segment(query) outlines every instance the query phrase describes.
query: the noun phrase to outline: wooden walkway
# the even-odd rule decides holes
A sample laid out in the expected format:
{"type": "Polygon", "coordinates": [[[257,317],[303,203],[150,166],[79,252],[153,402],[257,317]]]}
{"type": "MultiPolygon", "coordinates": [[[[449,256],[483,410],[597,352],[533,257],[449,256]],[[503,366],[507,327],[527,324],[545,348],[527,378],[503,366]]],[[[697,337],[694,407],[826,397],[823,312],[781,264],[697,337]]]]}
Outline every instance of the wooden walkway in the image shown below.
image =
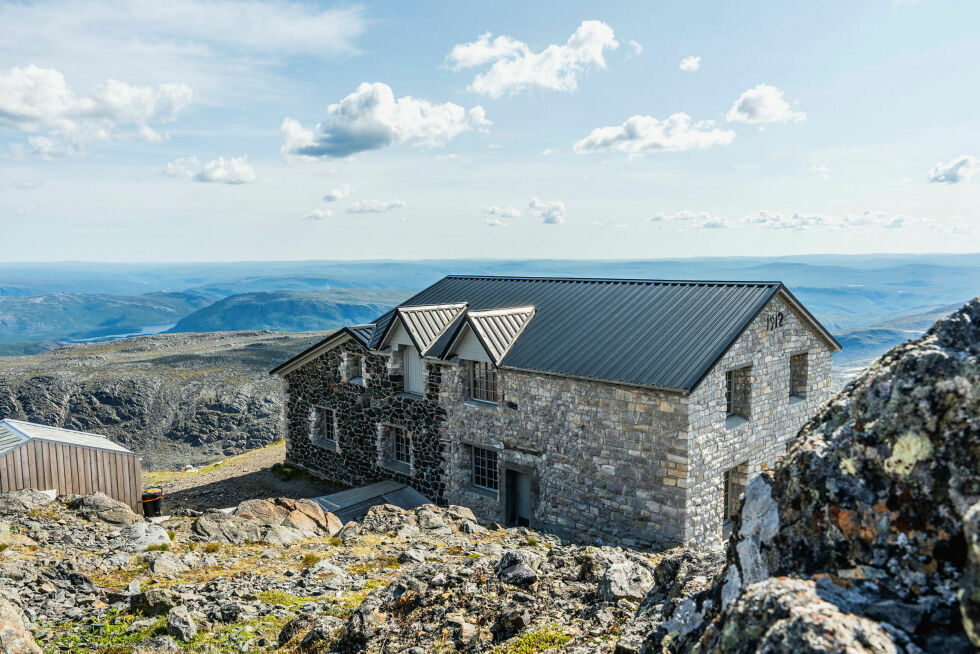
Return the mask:
{"type": "Polygon", "coordinates": [[[343,522],[360,519],[365,515],[370,507],[379,504],[392,504],[408,510],[413,509],[431,502],[428,498],[410,487],[395,481],[387,480],[325,496],[309,498],[318,503],[325,511],[331,511],[343,522]]]}

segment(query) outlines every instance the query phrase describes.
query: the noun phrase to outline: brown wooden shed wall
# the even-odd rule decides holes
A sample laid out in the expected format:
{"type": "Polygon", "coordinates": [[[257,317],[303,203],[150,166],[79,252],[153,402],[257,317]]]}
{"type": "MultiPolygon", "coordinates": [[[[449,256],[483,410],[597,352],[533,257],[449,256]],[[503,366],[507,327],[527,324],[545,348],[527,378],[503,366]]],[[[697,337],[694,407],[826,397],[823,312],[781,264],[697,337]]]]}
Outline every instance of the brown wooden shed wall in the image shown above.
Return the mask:
{"type": "Polygon", "coordinates": [[[99,491],[130,506],[135,511],[142,513],[142,475],[140,459],[136,455],[42,440],[34,439],[0,457],[0,492],[31,488],[39,490],[57,489],[59,494],[77,494],[84,495],[99,491]]]}

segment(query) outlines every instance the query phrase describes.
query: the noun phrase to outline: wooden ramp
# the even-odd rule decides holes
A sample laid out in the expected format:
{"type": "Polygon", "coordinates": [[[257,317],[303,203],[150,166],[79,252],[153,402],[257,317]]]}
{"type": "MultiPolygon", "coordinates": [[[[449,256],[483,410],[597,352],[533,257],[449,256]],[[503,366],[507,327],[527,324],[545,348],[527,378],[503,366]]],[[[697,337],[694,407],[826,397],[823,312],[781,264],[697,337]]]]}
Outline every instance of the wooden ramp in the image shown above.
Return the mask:
{"type": "Polygon", "coordinates": [[[344,523],[362,518],[371,506],[382,504],[392,504],[407,510],[413,509],[431,502],[428,498],[409,486],[395,481],[387,480],[325,496],[310,498],[321,506],[326,511],[332,512],[344,523]]]}

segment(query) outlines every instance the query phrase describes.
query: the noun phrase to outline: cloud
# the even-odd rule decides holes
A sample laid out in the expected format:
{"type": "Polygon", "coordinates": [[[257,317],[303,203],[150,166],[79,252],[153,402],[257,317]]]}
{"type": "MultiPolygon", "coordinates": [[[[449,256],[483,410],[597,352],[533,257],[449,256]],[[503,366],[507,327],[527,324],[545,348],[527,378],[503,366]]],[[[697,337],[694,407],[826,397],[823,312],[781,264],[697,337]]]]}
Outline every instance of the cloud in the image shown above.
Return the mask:
{"type": "Polygon", "coordinates": [[[308,213],[301,218],[302,220],[313,221],[323,221],[332,216],[332,212],[329,210],[323,210],[317,209],[308,213]]]}
{"type": "Polygon", "coordinates": [[[77,96],[69,86],[63,74],[57,70],[30,65],[22,68],[16,67],[0,72],[0,127],[32,135],[27,140],[30,147],[19,146],[22,152],[38,154],[50,158],[68,156],[83,152],[88,144],[101,141],[137,138],[150,142],[161,141],[160,135],[148,125],[152,123],[166,123],[176,120],[178,114],[192,102],[193,92],[190,86],[180,83],[168,83],[144,87],[134,86],[112,79],[95,87],[89,96],[77,96]]]}
{"type": "Polygon", "coordinates": [[[640,155],[652,152],[663,152],[701,149],[730,144],[735,137],[734,131],[716,128],[712,121],[700,121],[692,124],[691,117],[683,113],[676,113],[662,121],[650,116],[635,115],[626,120],[622,125],[596,128],[590,135],[575,143],[573,149],[579,153],[604,152],[624,152],[633,155],[640,155]]]}
{"type": "Polygon", "coordinates": [[[456,153],[451,153],[449,154],[441,154],[435,156],[436,160],[443,161],[453,161],[462,164],[468,164],[472,162],[470,160],[456,153]]]}
{"type": "Polygon", "coordinates": [[[492,64],[489,70],[476,76],[467,88],[471,91],[495,98],[534,89],[571,92],[577,89],[579,76],[592,67],[605,68],[604,51],[619,48],[612,28],[599,21],[584,21],[563,45],[552,44],[540,52],[533,52],[527,44],[507,36],[492,37],[490,32],[483,33],[476,41],[455,45],[445,60],[452,71],[492,64]]]}
{"type": "Polygon", "coordinates": [[[626,223],[620,223],[614,222],[608,219],[602,219],[600,220],[592,221],[593,225],[602,228],[612,228],[617,229],[621,228],[625,228],[629,225],[626,223]]]}
{"type": "Polygon", "coordinates": [[[332,202],[341,200],[351,195],[353,189],[346,183],[341,187],[330,190],[323,196],[323,200],[327,202],[332,202]]]}
{"type": "Polygon", "coordinates": [[[486,129],[490,124],[481,105],[467,109],[453,103],[436,104],[407,96],[396,99],[391,88],[385,83],[365,83],[359,85],[354,92],[327,108],[327,118],[314,129],[305,128],[298,121],[287,117],[281,125],[284,154],[316,158],[346,157],[357,153],[399,144],[433,147],[441,146],[465,131],[486,129]]]}
{"type": "Polygon", "coordinates": [[[752,124],[798,122],[805,120],[806,113],[791,110],[790,106],[783,98],[784,92],[771,85],[761,84],[742,93],[727,114],[727,120],[733,122],[743,122],[752,124]]]}
{"type": "Polygon", "coordinates": [[[231,184],[242,184],[251,183],[256,180],[256,174],[254,170],[247,162],[247,156],[226,158],[223,157],[207,162],[193,178],[196,182],[231,184]]]}
{"type": "Polygon", "coordinates": [[[498,218],[485,218],[481,223],[485,225],[491,227],[496,227],[507,226],[510,224],[503,221],[498,218]]]}
{"type": "Polygon", "coordinates": [[[518,208],[510,206],[506,207],[492,206],[486,206],[482,208],[482,212],[485,214],[507,218],[512,218],[521,216],[522,212],[518,208]]]}
{"type": "Polygon", "coordinates": [[[974,156],[963,154],[946,163],[938,162],[926,176],[926,181],[930,183],[955,184],[968,181],[977,170],[977,160],[974,156]]]}
{"type": "Polygon", "coordinates": [[[363,202],[359,201],[352,204],[347,208],[347,213],[355,214],[376,213],[384,213],[397,208],[405,207],[406,203],[400,200],[382,201],[373,200],[363,202]]]}
{"type": "Polygon", "coordinates": [[[644,51],[644,47],[638,42],[634,40],[629,40],[628,44],[632,49],[635,55],[640,55],[644,51]]]}
{"type": "Polygon", "coordinates": [[[821,179],[826,180],[830,179],[831,170],[828,166],[824,166],[812,165],[809,170],[814,173],[818,175],[821,179]]]}
{"type": "Polygon", "coordinates": [[[540,154],[540,156],[550,156],[556,154],[560,152],[558,149],[552,148],[545,148],[540,154]]]}
{"type": "Polygon", "coordinates": [[[567,211],[565,205],[562,201],[542,201],[535,197],[531,199],[528,205],[528,215],[541,217],[544,224],[560,224],[565,222],[565,218],[567,211]]]}
{"type": "Polygon", "coordinates": [[[701,56],[687,56],[680,61],[679,65],[679,69],[686,72],[692,72],[696,71],[700,68],[701,56]]]}
{"type": "Polygon", "coordinates": [[[841,231],[854,230],[885,230],[900,229],[916,225],[932,224],[932,221],[900,215],[893,215],[878,211],[867,210],[861,213],[836,216],[805,212],[759,211],[736,217],[732,217],[705,212],[681,211],[671,214],[657,214],[649,218],[649,222],[662,225],[670,225],[681,231],[693,229],[726,229],[752,227],[764,229],[803,232],[815,229],[825,229],[841,231]]]}
{"type": "Polygon", "coordinates": [[[200,161],[194,156],[188,157],[181,157],[167,164],[164,170],[162,171],[165,175],[173,177],[183,177],[190,178],[200,172],[202,167],[200,161]]]}

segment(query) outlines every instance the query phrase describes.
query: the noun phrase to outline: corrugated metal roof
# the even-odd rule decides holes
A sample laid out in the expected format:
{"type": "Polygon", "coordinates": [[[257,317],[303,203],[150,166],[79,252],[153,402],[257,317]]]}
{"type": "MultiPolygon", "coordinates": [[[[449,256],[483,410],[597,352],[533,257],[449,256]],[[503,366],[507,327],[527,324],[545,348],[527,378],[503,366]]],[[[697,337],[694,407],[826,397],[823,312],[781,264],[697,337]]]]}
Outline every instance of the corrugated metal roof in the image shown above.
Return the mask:
{"type": "Polygon", "coordinates": [[[362,324],[360,325],[352,325],[345,328],[351,335],[363,345],[367,345],[370,340],[375,328],[375,324],[362,324]]]}
{"type": "Polygon", "coordinates": [[[27,442],[28,438],[11,429],[4,424],[5,421],[0,421],[0,456],[1,456],[27,442]]]}
{"type": "Polygon", "coordinates": [[[467,311],[467,317],[469,324],[485,347],[495,364],[499,364],[536,311],[532,306],[490,310],[486,311],[467,311]]]}
{"type": "MultiPolygon", "coordinates": [[[[793,298],[780,282],[679,281],[516,277],[447,276],[400,305],[400,309],[414,306],[467,303],[471,312],[522,306],[535,306],[535,315],[498,364],[507,367],[668,389],[687,390],[693,388],[776,293],[782,291],[793,298]]],[[[395,313],[380,317],[369,347],[378,349],[395,313]]],[[[453,329],[449,329],[426,351],[429,355],[442,355],[437,349],[453,329]]],[[[830,343],[837,344],[810,314],[806,315],[830,343]]]]}
{"type": "Polygon", "coordinates": [[[403,307],[398,307],[396,310],[420,352],[425,352],[450,323],[462,313],[466,307],[465,303],[403,307]]]}
{"type": "Polygon", "coordinates": [[[34,439],[57,442],[67,444],[133,454],[133,452],[103,436],[91,433],[54,427],[23,421],[8,419],[4,419],[0,424],[7,429],[17,433],[26,440],[34,439]]]}

